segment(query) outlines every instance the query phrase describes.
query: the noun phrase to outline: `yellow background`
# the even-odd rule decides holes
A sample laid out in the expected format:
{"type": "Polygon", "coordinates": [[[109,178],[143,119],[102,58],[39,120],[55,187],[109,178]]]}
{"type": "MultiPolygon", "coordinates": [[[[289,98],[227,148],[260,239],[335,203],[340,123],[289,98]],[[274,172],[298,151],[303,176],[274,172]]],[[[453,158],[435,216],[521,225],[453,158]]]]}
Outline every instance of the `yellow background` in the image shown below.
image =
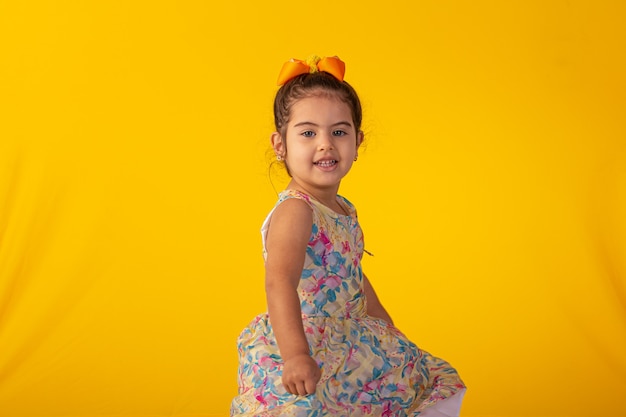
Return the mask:
{"type": "Polygon", "coordinates": [[[268,176],[268,139],[272,129],[271,105],[278,71],[285,59],[338,54],[347,64],[346,78],[361,94],[365,112],[366,149],[340,189],[358,208],[369,252],[364,267],[398,326],[417,344],[455,365],[469,387],[462,416],[626,417],[626,157],[626,7],[623,1],[339,1],[335,2],[91,1],[0,1],[0,415],[4,417],[69,417],[226,416],[236,388],[236,336],[253,316],[265,310],[259,226],[287,179],[280,171],[268,176]]]}

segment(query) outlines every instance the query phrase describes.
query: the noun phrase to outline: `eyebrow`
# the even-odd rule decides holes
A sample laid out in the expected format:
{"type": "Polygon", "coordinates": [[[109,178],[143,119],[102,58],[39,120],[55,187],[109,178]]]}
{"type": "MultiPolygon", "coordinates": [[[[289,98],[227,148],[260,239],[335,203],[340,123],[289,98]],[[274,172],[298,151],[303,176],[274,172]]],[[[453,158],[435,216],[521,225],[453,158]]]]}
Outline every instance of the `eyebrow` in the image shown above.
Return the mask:
{"type": "MultiPolygon", "coordinates": [[[[294,127],[305,126],[312,126],[319,127],[319,125],[315,123],[306,121],[304,121],[298,123],[294,125],[294,127]]],[[[333,127],[339,126],[343,126],[352,127],[352,123],[351,123],[347,121],[341,121],[330,125],[333,127]]]]}

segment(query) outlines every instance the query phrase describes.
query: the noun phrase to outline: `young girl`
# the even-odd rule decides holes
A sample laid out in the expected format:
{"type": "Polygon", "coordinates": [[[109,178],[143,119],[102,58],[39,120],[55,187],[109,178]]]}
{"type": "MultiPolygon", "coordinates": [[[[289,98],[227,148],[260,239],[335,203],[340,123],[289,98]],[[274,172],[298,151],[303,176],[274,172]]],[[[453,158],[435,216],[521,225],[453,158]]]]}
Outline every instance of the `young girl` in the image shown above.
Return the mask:
{"type": "Polygon", "coordinates": [[[238,340],[239,362],[239,394],[231,403],[231,416],[457,416],[465,388],[455,370],[447,363],[418,348],[397,329],[361,268],[361,259],[364,251],[363,240],[355,209],[349,201],[337,194],[342,179],[357,159],[359,147],[363,141],[361,105],[356,92],[343,78],[345,66],[337,57],[320,58],[314,57],[305,62],[292,60],[284,65],[279,77],[279,89],[274,101],[275,131],[270,137],[278,161],[283,161],[291,180],[262,227],[266,275],[265,279],[268,313],[257,316],[242,332],[238,340]]]}

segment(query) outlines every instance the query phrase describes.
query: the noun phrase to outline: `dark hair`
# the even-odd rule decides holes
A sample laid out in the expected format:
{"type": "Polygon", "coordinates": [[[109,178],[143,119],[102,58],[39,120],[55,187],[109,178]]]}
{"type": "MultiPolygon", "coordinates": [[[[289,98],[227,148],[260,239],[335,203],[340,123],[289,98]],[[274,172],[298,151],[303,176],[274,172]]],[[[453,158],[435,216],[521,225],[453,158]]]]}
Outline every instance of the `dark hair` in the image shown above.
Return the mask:
{"type": "Polygon", "coordinates": [[[340,81],[332,75],[326,72],[313,72],[299,75],[288,81],[279,89],[275,97],[274,104],[274,120],[276,130],[285,138],[285,130],[289,120],[291,108],[296,101],[300,99],[317,95],[334,95],[349,106],[352,116],[356,132],[360,131],[362,120],[362,110],[359,98],[353,87],[345,81],[340,81]]]}

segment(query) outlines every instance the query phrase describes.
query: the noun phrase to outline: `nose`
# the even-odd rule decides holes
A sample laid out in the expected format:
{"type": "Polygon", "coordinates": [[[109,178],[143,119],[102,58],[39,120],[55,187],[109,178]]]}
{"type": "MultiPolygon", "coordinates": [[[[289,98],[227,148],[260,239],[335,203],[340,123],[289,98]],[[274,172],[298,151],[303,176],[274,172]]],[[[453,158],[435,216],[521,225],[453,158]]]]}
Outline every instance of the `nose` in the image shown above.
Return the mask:
{"type": "Polygon", "coordinates": [[[318,145],[318,149],[321,150],[327,150],[334,149],[333,138],[332,134],[329,132],[327,133],[323,133],[318,135],[319,140],[318,145]]]}

